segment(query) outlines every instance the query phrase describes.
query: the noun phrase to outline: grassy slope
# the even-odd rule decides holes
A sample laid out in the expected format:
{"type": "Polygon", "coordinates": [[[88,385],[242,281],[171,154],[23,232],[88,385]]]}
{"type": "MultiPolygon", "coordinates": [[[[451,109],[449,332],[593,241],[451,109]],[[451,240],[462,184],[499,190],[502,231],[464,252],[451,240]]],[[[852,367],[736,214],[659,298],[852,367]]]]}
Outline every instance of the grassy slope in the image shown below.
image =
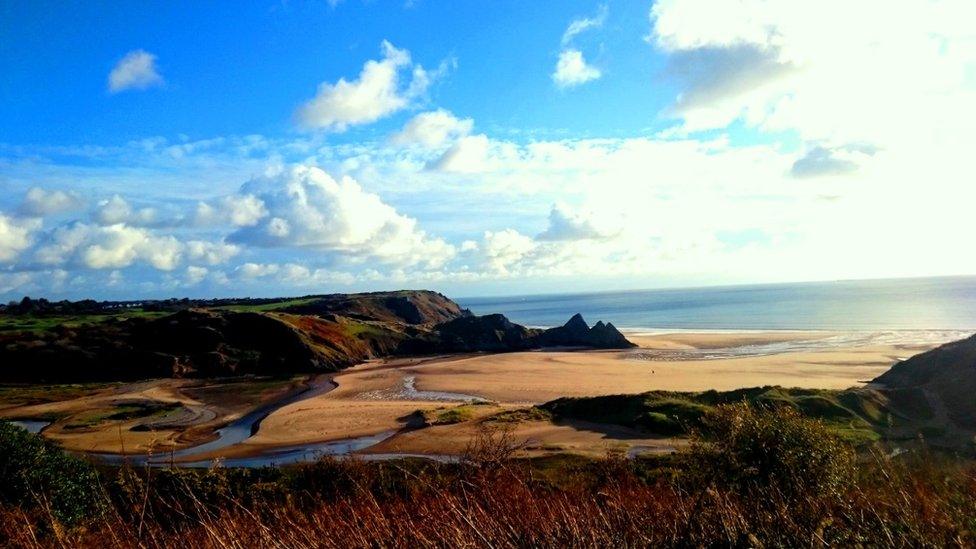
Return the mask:
{"type": "Polygon", "coordinates": [[[100,324],[109,320],[119,320],[127,318],[159,318],[171,313],[154,311],[144,311],[140,309],[130,309],[116,313],[69,315],[0,315],[0,332],[23,332],[40,333],[60,328],[67,328],[72,329],[100,324]]]}
{"type": "Polygon", "coordinates": [[[882,434],[903,439],[932,428],[925,423],[934,417],[925,397],[919,392],[901,391],[887,392],[865,389],[840,391],[808,389],[791,389],[772,386],[724,392],[710,391],[690,393],[655,391],[634,395],[616,395],[587,398],[563,398],[544,404],[540,408],[556,417],[622,425],[662,435],[681,435],[699,426],[702,416],[718,405],[745,401],[756,406],[791,406],[807,416],[819,419],[847,440],[858,442],[877,440],[882,434]]]}

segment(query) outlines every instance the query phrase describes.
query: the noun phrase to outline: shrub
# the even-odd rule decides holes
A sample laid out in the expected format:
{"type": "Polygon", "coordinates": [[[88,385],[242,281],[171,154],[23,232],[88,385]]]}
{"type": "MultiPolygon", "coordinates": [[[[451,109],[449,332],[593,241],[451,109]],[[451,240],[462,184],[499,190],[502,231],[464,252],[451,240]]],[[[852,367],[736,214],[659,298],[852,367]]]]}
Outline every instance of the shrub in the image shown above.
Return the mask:
{"type": "Polygon", "coordinates": [[[711,485],[721,485],[746,494],[773,489],[787,496],[810,493],[826,496],[839,494],[851,481],[855,470],[853,450],[820,421],[806,418],[790,406],[781,406],[763,410],[744,403],[720,406],[704,417],[702,429],[694,433],[689,455],[692,466],[691,473],[698,481],[711,485]]]}
{"type": "Polygon", "coordinates": [[[104,500],[96,471],[90,464],[65,452],[57,445],[8,422],[0,420],[0,500],[12,504],[46,509],[59,521],[67,524],[78,522],[84,518],[97,516],[102,508],[104,500]]]}

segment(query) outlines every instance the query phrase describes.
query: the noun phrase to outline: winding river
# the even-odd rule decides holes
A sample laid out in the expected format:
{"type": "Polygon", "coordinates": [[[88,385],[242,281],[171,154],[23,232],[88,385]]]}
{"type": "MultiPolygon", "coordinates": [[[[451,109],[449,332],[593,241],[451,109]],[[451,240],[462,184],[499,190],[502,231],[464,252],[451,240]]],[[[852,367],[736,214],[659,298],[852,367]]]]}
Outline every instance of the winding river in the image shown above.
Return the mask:
{"type": "MultiPolygon", "coordinates": [[[[326,394],[339,386],[333,379],[333,374],[324,374],[316,377],[309,381],[306,387],[283,398],[260,407],[216,430],[216,438],[200,444],[165,453],[147,454],[86,453],[102,462],[117,465],[151,466],[210,467],[217,462],[226,467],[256,467],[277,466],[314,461],[326,455],[349,455],[373,446],[395,435],[398,431],[392,430],[366,436],[332,441],[274,448],[255,456],[228,458],[205,458],[194,461],[193,456],[205,456],[244,442],[256,434],[262,421],[272,413],[291,404],[326,394]]],[[[414,376],[406,376],[398,396],[410,400],[450,401],[459,402],[484,401],[479,397],[454,393],[416,390],[414,376]]],[[[370,460],[396,459],[414,457],[446,462],[457,461],[457,456],[402,454],[365,454],[360,457],[370,460]]],[[[38,431],[48,423],[38,426],[32,425],[43,422],[19,422],[32,424],[28,430],[35,427],[38,431]]]]}

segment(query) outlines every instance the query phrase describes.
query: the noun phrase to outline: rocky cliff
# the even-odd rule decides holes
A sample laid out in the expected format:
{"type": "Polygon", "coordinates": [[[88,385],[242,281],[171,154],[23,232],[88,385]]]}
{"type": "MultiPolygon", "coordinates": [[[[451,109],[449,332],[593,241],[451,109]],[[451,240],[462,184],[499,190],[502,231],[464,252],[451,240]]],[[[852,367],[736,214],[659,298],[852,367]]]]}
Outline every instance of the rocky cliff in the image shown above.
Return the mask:
{"type": "Polygon", "coordinates": [[[627,340],[612,323],[604,323],[600,320],[591,329],[580,313],[576,313],[564,326],[548,329],[538,334],[535,339],[537,346],[544,347],[564,346],[579,347],[587,347],[607,349],[619,349],[636,347],[636,345],[627,340]]]}

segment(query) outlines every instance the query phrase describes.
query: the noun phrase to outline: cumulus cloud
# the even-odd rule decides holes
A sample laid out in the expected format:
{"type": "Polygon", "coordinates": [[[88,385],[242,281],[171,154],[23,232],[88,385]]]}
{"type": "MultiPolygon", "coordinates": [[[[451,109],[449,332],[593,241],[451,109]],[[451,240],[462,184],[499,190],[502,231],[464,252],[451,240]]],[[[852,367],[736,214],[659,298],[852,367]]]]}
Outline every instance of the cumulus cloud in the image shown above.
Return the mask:
{"type": "Polygon", "coordinates": [[[620,233],[621,229],[618,224],[611,220],[598,218],[593,212],[575,212],[565,205],[558,204],[553,206],[550,212],[547,229],[536,238],[541,241],[554,241],[600,239],[610,238],[620,233]]]}
{"type": "Polygon", "coordinates": [[[488,267],[496,274],[507,274],[512,265],[518,262],[528,255],[536,246],[535,242],[529,237],[521,234],[513,229],[507,229],[500,231],[486,231],[483,236],[483,241],[479,248],[481,254],[488,267]]]}
{"type": "Polygon", "coordinates": [[[723,127],[738,119],[763,130],[795,130],[807,141],[868,142],[880,145],[915,144],[934,139],[949,142],[971,132],[972,118],[963,123],[958,116],[973,99],[973,88],[966,85],[976,60],[976,30],[959,22],[973,18],[972,3],[958,0],[907,0],[895,3],[873,0],[854,3],[836,0],[813,3],[748,0],[732,3],[717,3],[700,0],[660,0],[651,8],[652,43],[671,58],[668,74],[676,78],[681,89],[671,112],[691,131],[723,127]],[[824,39],[823,29],[829,29],[830,39],[824,39]]]}
{"type": "Polygon", "coordinates": [[[190,261],[198,263],[204,263],[208,265],[216,265],[224,263],[239,254],[241,250],[239,246],[223,242],[213,242],[198,240],[186,241],[186,253],[190,261]]]}
{"type": "Polygon", "coordinates": [[[480,134],[472,136],[465,136],[456,141],[442,156],[428,164],[427,168],[446,172],[473,173],[484,171],[488,166],[489,154],[491,142],[486,135],[480,134]]]}
{"type": "Polygon", "coordinates": [[[73,222],[53,230],[35,251],[34,257],[40,263],[46,265],[73,265],[91,269],[117,269],[127,267],[137,262],[148,264],[157,269],[167,271],[175,269],[182,259],[183,245],[173,236],[158,236],[146,229],[117,224],[106,226],[91,225],[79,222],[73,222]]]}
{"type": "Polygon", "coordinates": [[[209,273],[208,269],[204,267],[194,266],[191,265],[187,267],[185,274],[185,284],[191,286],[198,284],[204,280],[209,273]]]}
{"type": "Polygon", "coordinates": [[[108,77],[108,88],[111,93],[116,93],[127,90],[134,89],[140,90],[155,86],[162,85],[164,81],[157,69],[155,55],[140,49],[131,51],[124,56],[113,68],[108,77]]]}
{"type": "Polygon", "coordinates": [[[155,209],[151,208],[134,209],[125,199],[118,195],[113,195],[111,198],[99,201],[92,213],[92,218],[97,224],[104,225],[126,224],[137,226],[145,226],[154,224],[157,220],[157,215],[155,209]]]}
{"type": "Polygon", "coordinates": [[[669,58],[667,74],[683,84],[682,92],[668,112],[684,119],[687,131],[725,126],[744,113],[748,116],[761,116],[765,108],[765,93],[778,93],[777,84],[799,69],[790,62],[780,60],[778,52],[747,44],[724,47],[703,47],[676,52],[669,58]],[[762,99],[752,99],[760,95],[762,99]]]}
{"type": "Polygon", "coordinates": [[[236,275],[245,280],[253,280],[265,278],[274,278],[275,282],[282,283],[295,287],[314,288],[320,288],[324,285],[334,284],[345,285],[351,284],[356,281],[356,277],[350,273],[319,268],[313,269],[301,264],[293,263],[280,264],[274,263],[259,263],[250,262],[240,265],[235,271],[236,275]]]}
{"type": "Polygon", "coordinates": [[[262,247],[299,247],[331,252],[353,259],[370,259],[403,265],[441,266],[454,255],[454,248],[441,239],[431,237],[417,227],[416,220],[400,214],[376,195],[366,192],[353,178],[345,177],[337,180],[317,167],[297,166],[278,174],[259,178],[244,184],[242,193],[258,196],[267,207],[268,215],[253,226],[241,228],[230,236],[232,241],[262,247]]]}
{"type": "Polygon", "coordinates": [[[211,203],[202,202],[198,203],[195,213],[194,222],[198,225],[214,225],[229,224],[239,227],[255,226],[268,212],[264,204],[258,197],[249,194],[225,196],[211,203]]]}
{"type": "Polygon", "coordinates": [[[469,134],[473,127],[473,120],[469,118],[459,119],[450,112],[443,109],[421,113],[415,116],[405,124],[401,131],[393,135],[390,140],[392,144],[404,146],[418,145],[429,148],[435,148],[469,134]]]}
{"type": "Polygon", "coordinates": [[[0,213],[0,263],[8,263],[13,261],[26,249],[32,244],[32,234],[42,226],[38,219],[20,219],[8,216],[0,213]]]}
{"type": "Polygon", "coordinates": [[[316,95],[297,110],[298,121],[306,128],[342,132],[350,126],[370,123],[390,115],[407,107],[425,94],[432,81],[448,70],[446,65],[442,65],[437,71],[431,72],[412,62],[409,51],[395,48],[390,42],[384,40],[381,46],[383,59],[366,61],[357,80],[349,81],[342,77],[335,83],[324,82],[319,85],[316,95]],[[404,86],[402,73],[409,73],[409,82],[404,86]]]}
{"type": "Polygon", "coordinates": [[[49,191],[38,187],[32,187],[27,192],[18,210],[23,215],[35,217],[40,217],[68,212],[81,208],[84,202],[77,193],[58,190],[49,191]]]}
{"type": "Polygon", "coordinates": [[[552,78],[556,85],[562,88],[574,87],[596,79],[600,78],[602,74],[600,70],[587,63],[581,51],[577,49],[565,49],[560,54],[552,78]]]}

